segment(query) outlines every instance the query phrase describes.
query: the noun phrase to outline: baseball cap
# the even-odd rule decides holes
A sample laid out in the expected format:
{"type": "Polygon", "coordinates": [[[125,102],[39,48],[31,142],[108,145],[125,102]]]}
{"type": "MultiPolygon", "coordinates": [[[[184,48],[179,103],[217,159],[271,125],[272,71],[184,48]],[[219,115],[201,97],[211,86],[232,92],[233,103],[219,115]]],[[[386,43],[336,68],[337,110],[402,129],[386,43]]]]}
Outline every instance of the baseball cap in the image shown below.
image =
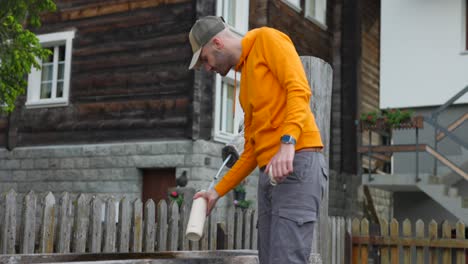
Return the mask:
{"type": "Polygon", "coordinates": [[[196,21],[190,31],[189,35],[189,39],[193,52],[193,56],[190,64],[189,69],[198,68],[199,66],[199,59],[201,51],[203,46],[207,43],[217,34],[223,30],[227,27],[222,17],[214,16],[206,16],[196,21]]]}

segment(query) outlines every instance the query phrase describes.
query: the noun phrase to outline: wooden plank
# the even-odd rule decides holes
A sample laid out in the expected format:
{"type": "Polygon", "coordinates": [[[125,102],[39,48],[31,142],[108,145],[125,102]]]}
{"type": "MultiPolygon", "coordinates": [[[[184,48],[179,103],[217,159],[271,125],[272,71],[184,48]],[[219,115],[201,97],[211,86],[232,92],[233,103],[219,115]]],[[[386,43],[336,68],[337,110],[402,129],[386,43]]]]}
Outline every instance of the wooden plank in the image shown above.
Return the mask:
{"type": "Polygon", "coordinates": [[[209,239],[208,241],[209,236],[208,231],[209,233],[209,226],[208,221],[205,220],[203,231],[203,233],[202,237],[200,241],[200,250],[208,250],[209,246],[209,239]]]}
{"type": "MultiPolygon", "coordinates": [[[[403,236],[411,238],[412,236],[411,223],[409,219],[405,219],[403,222],[403,236]]],[[[407,246],[403,246],[403,263],[406,264],[411,264],[411,247],[407,246]]]]}
{"type": "Polygon", "coordinates": [[[166,251],[167,249],[167,227],[168,211],[167,204],[165,200],[160,200],[158,204],[157,223],[157,247],[158,251],[166,251]]]}
{"type": "Polygon", "coordinates": [[[16,232],[16,206],[17,208],[16,200],[17,194],[12,188],[6,193],[5,198],[5,207],[3,215],[4,217],[2,223],[3,226],[0,227],[1,231],[1,250],[2,254],[15,254],[16,232]]]}
{"type": "Polygon", "coordinates": [[[258,211],[256,210],[254,210],[252,215],[251,230],[251,245],[250,249],[254,250],[258,250],[258,233],[257,229],[258,219],[258,211]]]}
{"type": "MultiPolygon", "coordinates": [[[[389,228],[388,223],[386,219],[381,219],[380,222],[380,232],[381,236],[386,237],[388,237],[389,233],[389,228]]],[[[387,246],[383,245],[381,248],[381,258],[380,256],[381,262],[383,264],[389,264],[389,249],[387,246]]]]}
{"type": "MultiPolygon", "coordinates": [[[[361,222],[361,236],[365,237],[369,237],[369,222],[365,217],[361,222]]],[[[361,264],[367,264],[368,262],[368,245],[361,245],[361,264]]]]}
{"type": "Polygon", "coordinates": [[[330,248],[330,252],[331,254],[330,259],[332,264],[338,263],[337,262],[336,255],[338,254],[337,252],[339,249],[337,247],[338,234],[337,233],[337,221],[336,217],[330,217],[329,222],[330,220],[330,227],[329,229],[331,233],[330,240],[331,247],[330,248]]]}
{"type": "MultiPolygon", "coordinates": [[[[424,222],[420,219],[419,218],[416,222],[415,228],[416,232],[416,239],[420,239],[424,238],[425,234],[424,233],[424,222]]],[[[422,247],[416,247],[416,263],[419,264],[424,264],[424,248],[422,247]]]]}
{"type": "Polygon", "coordinates": [[[130,212],[131,212],[128,198],[124,197],[123,197],[120,202],[119,209],[119,214],[118,237],[118,242],[117,249],[118,247],[118,252],[124,253],[129,252],[130,229],[130,212]]]}
{"type": "Polygon", "coordinates": [[[56,253],[70,253],[70,248],[72,224],[72,213],[73,215],[71,200],[69,192],[64,192],[61,197],[60,207],[59,208],[58,231],[57,230],[58,236],[56,248],[56,253]]]}
{"type": "MultiPolygon", "coordinates": [[[[428,227],[428,238],[431,240],[436,240],[438,237],[438,224],[433,220],[431,220],[428,227]]],[[[438,249],[434,248],[435,247],[430,247],[429,250],[429,264],[437,264],[438,262],[438,249]]]]}
{"type": "Polygon", "coordinates": [[[155,221],[156,223],[155,217],[155,213],[156,207],[154,202],[152,199],[148,199],[145,203],[144,224],[145,225],[144,232],[144,251],[147,252],[154,252],[155,250],[155,228],[156,230],[155,221]]]}
{"type": "Polygon", "coordinates": [[[53,253],[54,248],[55,222],[55,198],[51,192],[49,192],[44,199],[44,204],[42,221],[42,225],[40,233],[40,244],[39,253],[53,253]]]}
{"type": "Polygon", "coordinates": [[[422,152],[426,150],[426,145],[424,144],[415,145],[411,144],[402,144],[400,145],[376,146],[363,146],[358,148],[358,152],[361,153],[368,153],[370,148],[370,152],[383,153],[407,152],[409,152],[421,151],[422,152]]]}
{"type": "Polygon", "coordinates": [[[22,229],[21,239],[20,254],[30,254],[34,253],[35,246],[36,212],[37,201],[35,193],[31,190],[25,197],[23,202],[22,229]]]}
{"type": "Polygon", "coordinates": [[[235,209],[232,207],[227,209],[227,249],[234,249],[235,223],[235,209]]]}
{"type": "MultiPolygon", "coordinates": [[[[390,236],[393,240],[394,239],[399,237],[399,224],[397,220],[393,218],[391,221],[390,226],[390,236]]],[[[398,245],[392,245],[390,249],[391,259],[391,263],[394,264],[398,264],[399,262],[399,249],[398,245]]]]}
{"type": "Polygon", "coordinates": [[[249,249],[250,247],[250,243],[251,237],[250,239],[251,231],[251,223],[252,211],[250,208],[244,211],[243,228],[243,234],[242,238],[243,242],[242,245],[242,249],[249,249]]]}
{"type": "MultiPolygon", "coordinates": [[[[462,240],[466,239],[465,236],[465,227],[464,223],[460,220],[456,223],[456,238],[462,240]]],[[[467,259],[467,256],[465,256],[466,252],[465,254],[466,249],[457,249],[456,252],[456,264],[466,264],[465,260],[467,259]]]]}
{"type": "MultiPolygon", "coordinates": [[[[359,264],[360,262],[360,254],[359,245],[353,243],[352,248],[352,264],[359,264]]],[[[353,237],[360,236],[361,236],[360,226],[360,222],[359,219],[355,218],[352,221],[352,225],[351,229],[352,235],[353,237]]]]}
{"type": "MultiPolygon", "coordinates": [[[[446,220],[442,222],[442,238],[446,238],[450,239],[451,237],[451,227],[450,223],[446,220]]],[[[442,263],[452,263],[452,258],[451,249],[449,248],[444,248],[442,251],[442,263]]]]}
{"type": "MultiPolygon", "coordinates": [[[[167,250],[172,251],[177,251],[179,233],[179,210],[177,202],[173,201],[172,201],[169,208],[168,230],[168,246],[167,250]]],[[[207,236],[206,232],[204,236],[207,236]]]]}
{"type": "Polygon", "coordinates": [[[217,216],[218,212],[217,208],[214,208],[209,217],[209,250],[213,250],[213,251],[217,249],[217,216]]]}
{"type": "Polygon", "coordinates": [[[337,264],[340,264],[345,263],[345,239],[346,241],[345,234],[345,220],[343,217],[339,217],[338,226],[338,230],[337,234],[338,240],[337,264]]]}
{"type": "Polygon", "coordinates": [[[114,253],[116,249],[116,203],[115,198],[111,197],[107,199],[106,204],[106,214],[104,226],[104,241],[103,252],[108,253],[114,253]]]}
{"type": "MultiPolygon", "coordinates": [[[[450,132],[454,130],[462,124],[467,120],[468,120],[468,113],[466,113],[459,118],[450,124],[447,128],[448,131],[450,132]]],[[[439,132],[436,138],[438,142],[444,138],[445,138],[446,134],[443,132],[439,132]]]]}
{"type": "Polygon", "coordinates": [[[241,208],[236,208],[235,213],[235,249],[241,249],[242,247],[242,236],[243,218],[243,212],[241,208]]]}
{"type": "Polygon", "coordinates": [[[95,196],[91,201],[90,232],[89,249],[91,253],[101,253],[102,239],[102,202],[100,198],[95,196]]]}
{"type": "Polygon", "coordinates": [[[78,197],[75,213],[75,218],[73,232],[73,236],[72,251],[76,253],[84,253],[86,248],[87,236],[89,224],[89,201],[88,197],[84,194],[80,194],[78,197]]]}
{"type": "Polygon", "coordinates": [[[132,252],[141,252],[142,250],[143,225],[142,221],[143,219],[143,208],[141,199],[137,198],[133,203],[133,207],[132,228],[132,242],[131,246],[132,252]]]}
{"type": "MultiPolygon", "coordinates": [[[[108,2],[102,3],[97,3],[93,5],[89,5],[85,7],[68,9],[62,10],[61,12],[54,14],[47,14],[44,18],[44,22],[51,22],[66,21],[75,20],[94,17],[115,14],[115,13],[130,12],[139,9],[155,7],[168,2],[167,0],[131,0],[133,1],[117,2],[110,4],[108,2]]],[[[189,0],[171,0],[170,3],[183,3],[189,0]]]]}
{"type": "Polygon", "coordinates": [[[185,202],[187,201],[184,201],[180,210],[180,223],[179,228],[182,232],[179,232],[179,248],[182,250],[188,250],[190,249],[189,244],[189,240],[185,237],[187,225],[189,217],[190,210],[189,206],[191,206],[185,202]]]}
{"type": "Polygon", "coordinates": [[[468,172],[466,172],[462,169],[452,162],[435,150],[429,146],[426,146],[425,150],[439,161],[448,167],[466,180],[468,180],[468,172]]]}

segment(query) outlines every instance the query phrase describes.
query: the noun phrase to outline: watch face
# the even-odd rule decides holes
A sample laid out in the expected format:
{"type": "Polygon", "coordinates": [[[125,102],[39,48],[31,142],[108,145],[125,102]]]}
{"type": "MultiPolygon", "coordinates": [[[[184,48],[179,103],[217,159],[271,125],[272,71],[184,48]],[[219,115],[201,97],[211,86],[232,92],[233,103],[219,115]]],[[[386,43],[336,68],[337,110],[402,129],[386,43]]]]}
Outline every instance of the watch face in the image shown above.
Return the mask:
{"type": "Polygon", "coordinates": [[[283,143],[290,144],[294,144],[295,142],[294,138],[292,136],[288,135],[285,135],[281,137],[281,142],[283,143]]]}

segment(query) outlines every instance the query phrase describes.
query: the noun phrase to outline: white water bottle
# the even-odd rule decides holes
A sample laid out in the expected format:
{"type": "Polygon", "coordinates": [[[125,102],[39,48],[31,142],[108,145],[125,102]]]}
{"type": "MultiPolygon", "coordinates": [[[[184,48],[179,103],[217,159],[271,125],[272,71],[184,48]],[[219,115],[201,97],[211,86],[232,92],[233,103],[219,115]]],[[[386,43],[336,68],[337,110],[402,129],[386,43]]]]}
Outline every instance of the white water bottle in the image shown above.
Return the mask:
{"type": "Polygon", "coordinates": [[[206,219],[207,205],[207,201],[204,197],[199,197],[193,201],[189,219],[187,226],[186,232],[186,236],[188,240],[195,241],[199,241],[203,235],[204,225],[206,219]]]}

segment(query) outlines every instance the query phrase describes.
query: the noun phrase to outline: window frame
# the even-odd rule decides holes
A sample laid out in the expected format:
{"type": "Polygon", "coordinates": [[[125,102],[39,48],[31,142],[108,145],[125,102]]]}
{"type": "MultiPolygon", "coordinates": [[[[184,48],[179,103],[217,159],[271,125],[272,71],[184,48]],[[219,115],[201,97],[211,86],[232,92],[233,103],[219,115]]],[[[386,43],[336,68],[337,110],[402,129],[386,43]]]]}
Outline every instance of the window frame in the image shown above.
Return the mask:
{"type": "Polygon", "coordinates": [[[328,5],[327,0],[305,0],[305,9],[304,14],[305,18],[311,21],[315,24],[317,25],[324,30],[327,30],[328,26],[327,25],[327,9],[328,5]],[[318,5],[320,8],[320,4],[324,4],[323,11],[324,13],[322,18],[318,17],[317,13],[318,7],[317,9],[318,5]],[[310,14],[309,11],[309,5],[311,5],[311,1],[314,1],[315,6],[314,11],[315,9],[315,14],[310,14]]]}
{"type": "Polygon", "coordinates": [[[222,98],[224,86],[223,83],[234,85],[234,72],[232,69],[224,78],[217,73],[215,80],[215,100],[214,123],[214,140],[220,142],[227,143],[233,139],[233,137],[239,133],[238,129],[240,124],[243,120],[244,114],[239,101],[240,85],[240,75],[238,72],[237,77],[238,77],[235,98],[235,111],[233,119],[233,129],[234,133],[232,133],[225,131],[225,127],[220,129],[220,127],[225,119],[224,118],[226,111],[226,103],[222,102],[225,98],[222,98]]]}
{"type": "MultiPolygon", "coordinates": [[[[238,128],[240,123],[243,122],[244,114],[239,101],[241,73],[237,73],[237,84],[235,98],[235,111],[233,121],[233,133],[227,132],[220,127],[222,122],[224,122],[225,118],[222,114],[226,113],[226,109],[220,109],[227,104],[221,101],[226,98],[221,98],[223,94],[221,89],[225,89],[223,83],[234,85],[235,74],[234,70],[230,70],[227,75],[223,77],[216,73],[215,82],[215,88],[214,101],[215,99],[214,116],[213,136],[214,141],[225,143],[229,142],[239,133],[238,128]]],[[[234,21],[239,21],[241,24],[231,25],[229,24],[231,30],[240,36],[243,36],[249,30],[249,10],[250,0],[217,0],[216,14],[223,17],[228,24],[229,20],[229,3],[233,3],[240,4],[240,8],[236,8],[235,17],[234,21]]]]}
{"type": "Polygon", "coordinates": [[[242,36],[248,31],[249,27],[249,10],[250,0],[217,0],[216,12],[218,16],[222,16],[225,19],[226,23],[230,25],[231,29],[236,33],[242,36]],[[235,3],[236,5],[235,21],[240,22],[235,25],[229,24],[228,22],[230,18],[229,6],[230,5],[226,3],[235,3]],[[245,14],[248,14],[246,19],[245,14]]]}
{"type": "Polygon", "coordinates": [[[300,2],[300,0],[299,0],[292,2],[292,0],[282,0],[283,4],[284,3],[297,12],[301,12],[302,10],[300,2]],[[293,2],[298,2],[296,3],[293,2]]]}
{"type": "MultiPolygon", "coordinates": [[[[65,32],[60,32],[44,34],[37,36],[42,47],[47,48],[54,47],[55,50],[60,45],[64,45],[65,47],[63,86],[62,97],[57,99],[56,94],[58,67],[55,67],[56,62],[58,66],[58,54],[54,51],[54,61],[53,59],[54,66],[52,67],[53,73],[52,79],[53,81],[51,94],[51,98],[40,99],[42,75],[42,69],[38,70],[34,68],[31,69],[31,72],[28,76],[27,99],[25,104],[27,108],[57,107],[69,105],[69,92],[70,84],[72,48],[73,40],[75,35],[75,31],[63,31],[65,32]]],[[[37,59],[39,64],[42,66],[42,60],[37,59]]]]}

